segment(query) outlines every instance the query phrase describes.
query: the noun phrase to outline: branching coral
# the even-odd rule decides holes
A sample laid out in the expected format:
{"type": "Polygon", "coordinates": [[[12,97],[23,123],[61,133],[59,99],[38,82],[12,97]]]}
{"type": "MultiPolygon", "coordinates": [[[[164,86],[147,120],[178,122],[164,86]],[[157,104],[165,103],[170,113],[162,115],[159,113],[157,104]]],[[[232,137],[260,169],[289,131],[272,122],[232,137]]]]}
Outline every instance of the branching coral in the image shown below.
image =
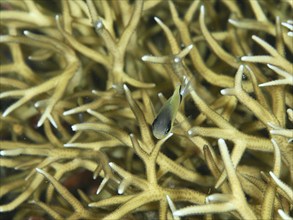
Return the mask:
{"type": "Polygon", "coordinates": [[[129,0],[43,1],[12,1],[1,1],[0,76],[1,121],[0,126],[0,217],[4,219],[52,218],[57,219],[228,219],[292,219],[293,209],[293,149],[292,145],[293,97],[291,92],[293,83],[292,58],[292,1],[281,1],[277,8],[274,1],[229,1],[129,0]],[[179,84],[185,84],[187,79],[190,84],[187,95],[182,99],[171,133],[158,141],[152,134],[151,125],[161,107],[179,84]]]}

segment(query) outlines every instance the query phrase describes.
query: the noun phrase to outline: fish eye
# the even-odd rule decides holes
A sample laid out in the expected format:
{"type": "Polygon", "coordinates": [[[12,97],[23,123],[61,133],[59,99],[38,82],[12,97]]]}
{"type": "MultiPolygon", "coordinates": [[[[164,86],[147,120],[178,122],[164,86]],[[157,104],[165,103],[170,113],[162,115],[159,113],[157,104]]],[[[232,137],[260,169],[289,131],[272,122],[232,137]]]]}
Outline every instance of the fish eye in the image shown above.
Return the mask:
{"type": "Polygon", "coordinates": [[[168,134],[171,128],[171,121],[170,121],[167,126],[166,131],[165,129],[165,134],[168,134]]]}
{"type": "Polygon", "coordinates": [[[243,73],[242,76],[242,80],[244,81],[248,80],[248,76],[247,75],[243,73]]]}

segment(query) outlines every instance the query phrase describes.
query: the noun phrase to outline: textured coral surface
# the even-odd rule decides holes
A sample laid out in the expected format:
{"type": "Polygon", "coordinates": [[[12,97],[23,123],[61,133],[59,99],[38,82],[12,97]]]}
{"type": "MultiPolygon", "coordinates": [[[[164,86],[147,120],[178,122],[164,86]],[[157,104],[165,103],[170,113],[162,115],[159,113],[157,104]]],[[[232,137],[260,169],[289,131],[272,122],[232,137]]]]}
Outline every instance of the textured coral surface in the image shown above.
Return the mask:
{"type": "Polygon", "coordinates": [[[0,219],[226,219],[293,219],[293,148],[292,143],[293,99],[292,95],[293,75],[292,59],[293,39],[292,0],[241,0],[87,0],[0,0],[0,49],[0,219]],[[166,101],[179,86],[186,89],[173,123],[169,122],[170,130],[159,140],[154,137],[151,126],[161,107],[176,111],[177,107],[166,101]]]}

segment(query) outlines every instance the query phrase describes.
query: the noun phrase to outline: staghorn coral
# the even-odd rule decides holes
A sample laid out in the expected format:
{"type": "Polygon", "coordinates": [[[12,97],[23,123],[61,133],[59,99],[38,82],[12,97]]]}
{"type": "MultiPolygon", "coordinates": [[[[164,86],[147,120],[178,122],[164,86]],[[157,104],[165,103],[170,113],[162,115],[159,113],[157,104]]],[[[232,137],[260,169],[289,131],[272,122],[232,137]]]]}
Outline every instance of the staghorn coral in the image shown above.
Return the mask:
{"type": "Polygon", "coordinates": [[[39,0],[5,0],[0,3],[1,8],[0,65],[1,132],[0,153],[0,212],[3,219],[21,219],[37,217],[41,219],[247,219],[293,219],[293,148],[292,144],[293,98],[291,92],[293,83],[292,52],[292,1],[282,1],[275,5],[276,1],[234,1],[136,0],[132,1],[100,0],[45,1],[39,0]],[[183,100],[171,133],[160,141],[152,136],[151,125],[160,108],[179,83],[183,84],[187,78],[190,82],[188,94],[183,100]]]}

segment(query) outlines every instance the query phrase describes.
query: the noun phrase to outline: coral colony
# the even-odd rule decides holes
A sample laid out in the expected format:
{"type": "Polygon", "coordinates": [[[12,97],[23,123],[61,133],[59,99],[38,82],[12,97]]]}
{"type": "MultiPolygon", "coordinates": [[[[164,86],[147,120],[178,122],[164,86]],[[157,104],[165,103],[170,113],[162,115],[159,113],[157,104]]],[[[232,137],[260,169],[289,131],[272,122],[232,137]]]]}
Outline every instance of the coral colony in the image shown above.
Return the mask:
{"type": "Polygon", "coordinates": [[[134,219],[293,219],[293,125],[293,69],[292,62],[293,40],[293,0],[248,0],[244,1],[224,0],[65,0],[1,0],[0,69],[0,93],[1,107],[0,121],[0,219],[134,219]],[[157,118],[161,108],[163,113],[157,118]]]}

